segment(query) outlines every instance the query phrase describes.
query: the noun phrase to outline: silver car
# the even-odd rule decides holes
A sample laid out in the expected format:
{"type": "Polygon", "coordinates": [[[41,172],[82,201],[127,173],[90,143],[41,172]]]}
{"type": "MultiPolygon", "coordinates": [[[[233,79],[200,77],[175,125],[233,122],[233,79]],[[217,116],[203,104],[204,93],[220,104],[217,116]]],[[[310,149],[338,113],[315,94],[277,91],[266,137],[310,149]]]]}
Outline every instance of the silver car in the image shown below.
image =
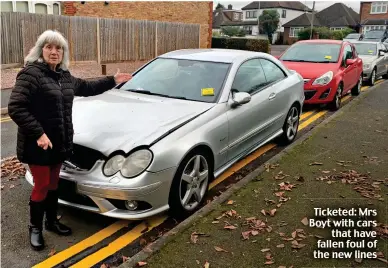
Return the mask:
{"type": "Polygon", "coordinates": [[[358,41],[353,43],[359,56],[363,62],[363,79],[370,85],[374,85],[378,77],[382,76],[387,79],[388,73],[388,51],[384,44],[380,42],[366,41],[358,41]]]}
{"type": "MultiPolygon", "coordinates": [[[[220,175],[234,163],[275,138],[287,144],[292,142],[296,137],[304,100],[303,79],[298,73],[289,70],[279,61],[269,54],[238,50],[192,49],[170,52],[156,58],[138,70],[131,80],[101,95],[75,100],[73,110],[75,136],[74,155],[63,165],[60,175],[60,203],[66,205],[116,218],[135,220],[146,218],[168,210],[176,215],[185,215],[194,212],[204,200],[209,187],[209,182],[220,175]]],[[[28,171],[25,178],[32,184],[32,176],[28,171]]]]}

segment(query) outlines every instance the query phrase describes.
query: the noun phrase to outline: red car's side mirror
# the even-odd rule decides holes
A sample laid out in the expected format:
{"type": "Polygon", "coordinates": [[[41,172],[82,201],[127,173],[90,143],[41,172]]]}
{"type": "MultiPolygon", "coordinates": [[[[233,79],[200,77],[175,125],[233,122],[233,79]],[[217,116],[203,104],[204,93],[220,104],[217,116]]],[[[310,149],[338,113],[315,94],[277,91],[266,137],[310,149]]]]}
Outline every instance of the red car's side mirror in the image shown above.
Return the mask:
{"type": "Polygon", "coordinates": [[[354,59],[347,59],[346,62],[347,67],[348,66],[353,64],[357,61],[354,59]]]}

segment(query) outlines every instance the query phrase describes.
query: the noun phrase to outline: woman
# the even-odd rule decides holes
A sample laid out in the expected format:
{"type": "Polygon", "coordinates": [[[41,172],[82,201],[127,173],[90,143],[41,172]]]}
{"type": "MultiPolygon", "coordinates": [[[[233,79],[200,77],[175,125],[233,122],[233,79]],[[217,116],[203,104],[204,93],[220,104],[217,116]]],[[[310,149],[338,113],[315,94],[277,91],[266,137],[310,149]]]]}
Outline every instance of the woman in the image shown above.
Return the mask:
{"type": "Polygon", "coordinates": [[[100,94],[112,88],[117,84],[127,81],[132,78],[130,74],[118,73],[114,76],[109,76],[90,82],[72,76],[68,70],[69,62],[69,52],[67,40],[58,32],[49,30],[40,35],[35,45],[25,59],[25,67],[18,73],[15,86],[11,94],[8,109],[9,115],[18,126],[17,143],[17,156],[20,162],[27,164],[32,174],[34,181],[34,186],[30,198],[30,224],[29,229],[31,246],[36,250],[44,249],[44,241],[42,233],[43,217],[46,211],[46,218],[45,225],[46,229],[60,235],[71,235],[71,229],[57,220],[58,195],[57,191],[61,164],[72,153],[73,137],[72,110],[74,96],[92,96],[100,94]]]}

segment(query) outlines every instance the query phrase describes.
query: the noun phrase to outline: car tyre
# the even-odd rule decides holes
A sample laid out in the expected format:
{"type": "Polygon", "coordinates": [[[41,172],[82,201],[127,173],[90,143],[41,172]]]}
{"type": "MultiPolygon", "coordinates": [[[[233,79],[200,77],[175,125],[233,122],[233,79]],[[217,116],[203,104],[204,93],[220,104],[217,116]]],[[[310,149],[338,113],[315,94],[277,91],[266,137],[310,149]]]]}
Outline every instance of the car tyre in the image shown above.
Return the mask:
{"type": "Polygon", "coordinates": [[[343,91],[341,82],[338,87],[335,95],[333,100],[332,101],[329,105],[329,109],[332,111],[338,111],[341,106],[342,91],[343,91]]]}
{"type": "Polygon", "coordinates": [[[368,81],[368,83],[370,86],[374,86],[376,79],[376,69],[373,69],[372,73],[368,81]]]}
{"type": "Polygon", "coordinates": [[[213,178],[213,165],[208,154],[200,150],[195,150],[187,155],[183,160],[179,166],[174,177],[170,190],[169,199],[169,204],[170,208],[169,213],[176,218],[183,219],[196,211],[202,204],[206,198],[208,191],[209,183],[213,178]]]}
{"type": "Polygon", "coordinates": [[[355,85],[356,86],[352,88],[351,93],[353,96],[357,96],[361,93],[361,89],[363,81],[363,78],[362,73],[359,78],[358,83],[355,85]]]}
{"type": "Polygon", "coordinates": [[[388,71],[387,69],[387,73],[382,76],[384,80],[385,79],[388,79],[388,71]]]}
{"type": "Polygon", "coordinates": [[[279,138],[279,144],[282,145],[288,145],[292,143],[295,139],[297,135],[299,125],[300,117],[300,109],[295,105],[293,105],[288,112],[286,119],[283,126],[283,132],[281,136],[279,138]]]}

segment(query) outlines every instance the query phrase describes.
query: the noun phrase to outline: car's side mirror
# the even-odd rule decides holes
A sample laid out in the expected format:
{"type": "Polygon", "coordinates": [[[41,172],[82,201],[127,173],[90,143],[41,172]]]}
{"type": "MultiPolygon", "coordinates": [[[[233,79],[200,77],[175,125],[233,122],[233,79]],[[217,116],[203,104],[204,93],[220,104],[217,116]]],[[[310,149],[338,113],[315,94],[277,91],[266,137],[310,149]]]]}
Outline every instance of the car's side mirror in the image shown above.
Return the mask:
{"type": "Polygon", "coordinates": [[[232,101],[233,99],[232,107],[234,108],[240,105],[246,104],[246,103],[250,102],[251,98],[251,95],[249,93],[245,92],[234,92],[236,93],[232,93],[232,101]]]}
{"type": "Polygon", "coordinates": [[[354,64],[356,60],[354,59],[347,59],[346,62],[346,66],[353,65],[354,64]]]}
{"type": "Polygon", "coordinates": [[[379,50],[379,56],[385,56],[386,50],[379,50]]]}

